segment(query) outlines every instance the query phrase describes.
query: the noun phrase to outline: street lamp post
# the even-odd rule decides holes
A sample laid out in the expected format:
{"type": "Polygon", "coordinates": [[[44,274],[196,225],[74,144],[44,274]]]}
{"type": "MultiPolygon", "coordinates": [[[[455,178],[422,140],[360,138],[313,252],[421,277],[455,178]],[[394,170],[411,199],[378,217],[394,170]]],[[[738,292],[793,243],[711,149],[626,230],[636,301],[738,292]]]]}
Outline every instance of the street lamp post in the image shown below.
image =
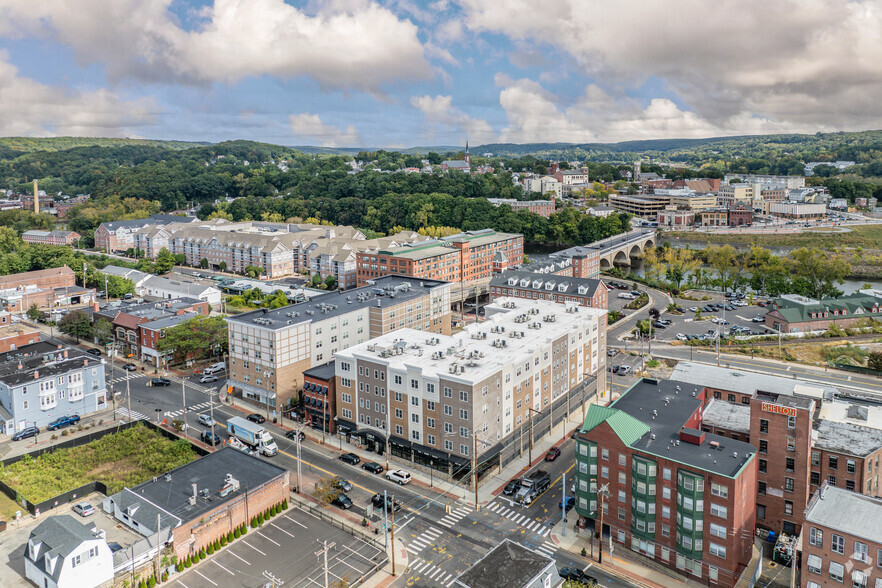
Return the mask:
{"type": "Polygon", "coordinates": [[[608,495],[609,484],[604,484],[598,488],[598,494],[600,497],[600,528],[598,532],[599,543],[598,556],[598,564],[602,566],[603,538],[603,530],[604,500],[608,495]]]}
{"type": "Polygon", "coordinates": [[[527,407],[528,412],[529,430],[528,449],[529,447],[528,460],[528,469],[532,464],[532,457],[533,437],[532,414],[533,413],[541,414],[541,411],[536,410],[531,407],[527,407]]]}

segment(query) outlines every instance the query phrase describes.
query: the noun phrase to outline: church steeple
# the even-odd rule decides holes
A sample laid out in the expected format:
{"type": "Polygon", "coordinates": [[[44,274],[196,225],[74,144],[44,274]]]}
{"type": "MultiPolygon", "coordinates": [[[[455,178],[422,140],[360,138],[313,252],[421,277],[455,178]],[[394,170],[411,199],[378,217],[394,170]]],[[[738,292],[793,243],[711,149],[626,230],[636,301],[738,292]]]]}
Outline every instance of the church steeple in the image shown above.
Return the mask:
{"type": "Polygon", "coordinates": [[[468,141],[466,142],[464,158],[465,162],[470,169],[470,156],[469,152],[468,141]]]}

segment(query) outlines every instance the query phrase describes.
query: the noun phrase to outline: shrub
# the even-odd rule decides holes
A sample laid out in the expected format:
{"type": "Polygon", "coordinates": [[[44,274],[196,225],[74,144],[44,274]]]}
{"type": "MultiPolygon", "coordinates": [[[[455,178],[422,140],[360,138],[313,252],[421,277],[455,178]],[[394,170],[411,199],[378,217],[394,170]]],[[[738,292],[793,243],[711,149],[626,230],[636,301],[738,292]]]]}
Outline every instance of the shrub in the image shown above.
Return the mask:
{"type": "Polygon", "coordinates": [[[238,526],[233,532],[233,536],[236,540],[237,539],[240,537],[240,529],[238,526]]]}
{"type": "Polygon", "coordinates": [[[581,555],[582,557],[586,557],[587,553],[585,548],[583,547],[581,550],[581,555]]]}
{"type": "Polygon", "coordinates": [[[253,529],[258,527],[258,521],[257,517],[254,517],[251,522],[251,526],[253,529]]]}
{"type": "Polygon", "coordinates": [[[214,552],[215,550],[213,542],[212,544],[209,544],[207,551],[207,555],[212,555],[214,552]]]}
{"type": "Polygon", "coordinates": [[[185,568],[190,568],[192,564],[191,556],[189,555],[188,555],[185,560],[184,563],[185,568]]]}
{"type": "Polygon", "coordinates": [[[220,540],[220,546],[223,547],[227,545],[228,540],[226,535],[223,535],[220,540]]]}
{"type": "Polygon", "coordinates": [[[232,542],[234,533],[232,532],[234,531],[231,531],[227,533],[226,537],[225,537],[228,543],[231,542],[232,542]]]}
{"type": "Polygon", "coordinates": [[[286,498],[282,503],[282,510],[287,510],[288,508],[288,502],[286,498]]]}
{"type": "Polygon", "coordinates": [[[148,580],[147,584],[148,588],[154,588],[156,585],[156,580],[154,575],[151,575],[148,580]]]}
{"type": "Polygon", "coordinates": [[[58,436],[57,435],[53,433],[51,436],[51,439],[54,440],[58,439],[58,436]]]}
{"type": "Polygon", "coordinates": [[[202,548],[199,553],[199,558],[200,560],[205,559],[206,555],[205,549],[203,548],[202,548]]]}
{"type": "Polygon", "coordinates": [[[248,531],[247,527],[244,522],[241,524],[240,535],[243,536],[248,532],[248,531]]]}
{"type": "MultiPolygon", "coordinates": [[[[220,548],[221,544],[221,542],[220,538],[215,540],[214,545],[216,551],[220,548]]],[[[221,536],[224,537],[225,539],[225,536],[221,536]]]]}
{"type": "Polygon", "coordinates": [[[179,562],[175,564],[175,568],[178,573],[182,572],[184,568],[184,566],[182,562],[179,562]]]}
{"type": "Polygon", "coordinates": [[[68,436],[69,433],[67,429],[63,429],[61,433],[61,436],[64,437],[68,436]]]}
{"type": "Polygon", "coordinates": [[[163,571],[161,575],[161,580],[162,582],[166,582],[168,579],[168,572],[164,571],[163,571]]]}
{"type": "Polygon", "coordinates": [[[259,513],[257,517],[257,521],[258,525],[262,525],[264,521],[264,517],[263,513],[259,513]]]}

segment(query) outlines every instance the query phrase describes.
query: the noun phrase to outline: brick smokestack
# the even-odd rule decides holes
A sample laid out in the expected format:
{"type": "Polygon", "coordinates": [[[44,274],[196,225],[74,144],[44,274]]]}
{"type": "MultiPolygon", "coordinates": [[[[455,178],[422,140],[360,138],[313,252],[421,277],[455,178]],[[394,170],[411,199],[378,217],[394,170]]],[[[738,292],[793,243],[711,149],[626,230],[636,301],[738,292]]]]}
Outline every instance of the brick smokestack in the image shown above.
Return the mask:
{"type": "Polygon", "coordinates": [[[38,186],[38,182],[35,178],[33,181],[34,203],[34,212],[38,214],[39,213],[39,209],[38,186]]]}

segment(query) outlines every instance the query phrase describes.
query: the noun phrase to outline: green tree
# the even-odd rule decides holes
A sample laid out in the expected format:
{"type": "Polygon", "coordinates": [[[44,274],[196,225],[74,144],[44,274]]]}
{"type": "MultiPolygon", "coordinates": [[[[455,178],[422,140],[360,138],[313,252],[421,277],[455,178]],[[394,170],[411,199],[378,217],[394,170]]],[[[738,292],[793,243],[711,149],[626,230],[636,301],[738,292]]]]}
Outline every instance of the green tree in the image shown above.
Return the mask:
{"type": "Polygon", "coordinates": [[[328,275],[324,281],[324,283],[329,290],[334,288],[336,285],[336,280],[333,275],[328,275]]]}
{"type": "Polygon", "coordinates": [[[109,344],[113,339],[113,328],[111,323],[105,318],[102,318],[95,322],[93,327],[94,335],[102,344],[109,344]]]}
{"type": "Polygon", "coordinates": [[[223,272],[225,272],[227,268],[227,265],[225,261],[221,261],[219,265],[220,270],[223,272]]]}
{"type": "Polygon", "coordinates": [[[820,299],[824,297],[836,295],[838,291],[834,286],[834,282],[841,284],[850,272],[851,267],[847,260],[842,255],[834,254],[814,248],[810,249],[804,247],[791,251],[788,258],[790,271],[797,280],[793,282],[807,290],[805,294],[820,299]]]}
{"type": "Polygon", "coordinates": [[[85,312],[78,310],[73,310],[65,315],[58,323],[59,330],[68,335],[76,338],[77,342],[82,338],[92,337],[93,331],[89,316],[85,312]]]}
{"type": "Polygon", "coordinates": [[[789,276],[788,271],[782,259],[775,255],[768,249],[754,245],[752,245],[750,251],[747,261],[747,266],[751,273],[750,285],[755,291],[765,294],[769,291],[767,285],[775,284],[778,285],[782,279],[789,282],[789,276]]]}
{"type": "Polygon", "coordinates": [[[41,312],[36,304],[32,304],[28,310],[27,313],[28,318],[35,322],[38,321],[41,316],[41,312]]]}
{"type": "Polygon", "coordinates": [[[19,249],[24,243],[19,236],[16,230],[7,226],[0,226],[0,253],[10,253],[19,249]]]}
{"type": "Polygon", "coordinates": [[[667,248],[663,255],[663,260],[666,265],[665,276],[671,286],[678,290],[686,277],[693,271],[700,266],[700,262],[692,251],[688,249],[667,248]]]}
{"type": "Polygon", "coordinates": [[[200,261],[200,267],[207,270],[209,263],[207,259],[207,258],[202,258],[200,261]]]}
{"type": "Polygon", "coordinates": [[[171,354],[180,359],[192,357],[198,358],[210,356],[219,356],[227,351],[228,343],[228,333],[227,324],[222,317],[203,317],[199,316],[167,329],[157,345],[157,350],[164,354],[171,354]]]}
{"type": "Polygon", "coordinates": [[[730,245],[724,245],[722,246],[709,246],[706,250],[706,257],[708,262],[717,272],[720,287],[725,291],[736,286],[738,279],[745,268],[746,256],[730,245]]]}
{"type": "Polygon", "coordinates": [[[882,371],[882,352],[875,351],[868,354],[867,363],[867,368],[878,371],[882,371]]]}
{"type": "Polygon", "coordinates": [[[314,497],[324,503],[329,504],[342,492],[337,486],[337,481],[333,478],[324,478],[315,483],[313,493],[314,497]]]}
{"type": "Polygon", "coordinates": [[[170,272],[174,268],[175,262],[175,256],[168,249],[163,247],[158,254],[154,262],[155,273],[159,275],[170,272]]]}

